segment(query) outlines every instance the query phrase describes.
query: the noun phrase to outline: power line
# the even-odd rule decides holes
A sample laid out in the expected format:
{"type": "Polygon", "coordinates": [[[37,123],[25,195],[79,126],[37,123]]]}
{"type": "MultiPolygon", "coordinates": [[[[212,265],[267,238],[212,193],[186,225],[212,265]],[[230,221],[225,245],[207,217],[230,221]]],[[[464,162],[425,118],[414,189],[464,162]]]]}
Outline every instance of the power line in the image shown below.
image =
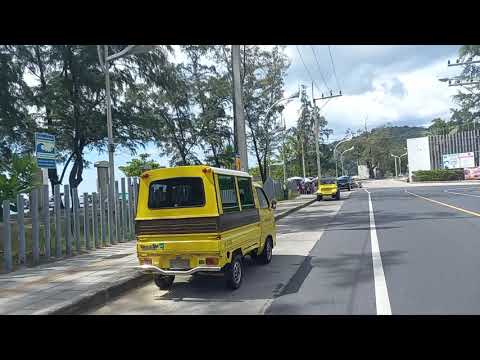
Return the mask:
{"type": "Polygon", "coordinates": [[[329,52],[332,65],[333,71],[336,81],[338,89],[341,90],[335,68],[332,55],[331,52],[330,45],[328,45],[328,48],[329,52]]]}
{"type": "Polygon", "coordinates": [[[331,89],[328,85],[324,76],[323,75],[318,59],[316,55],[316,53],[312,45],[310,45],[310,47],[314,55],[315,60],[319,70],[319,72],[324,83],[327,89],[327,90],[331,91],[331,89]]]}
{"type": "Polygon", "coordinates": [[[319,92],[321,92],[321,91],[314,80],[309,70],[304,61],[300,51],[297,44],[296,46],[295,44],[298,53],[303,64],[312,82],[319,92]]]}

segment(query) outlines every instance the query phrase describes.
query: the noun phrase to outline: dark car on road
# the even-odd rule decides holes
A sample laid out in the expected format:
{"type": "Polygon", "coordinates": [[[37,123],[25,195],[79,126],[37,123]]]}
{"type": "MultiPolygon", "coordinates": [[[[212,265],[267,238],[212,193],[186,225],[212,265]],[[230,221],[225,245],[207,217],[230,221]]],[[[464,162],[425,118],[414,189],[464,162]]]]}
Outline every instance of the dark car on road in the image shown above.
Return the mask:
{"type": "Polygon", "coordinates": [[[354,187],[353,184],[352,178],[349,176],[342,176],[338,177],[337,181],[339,189],[346,189],[349,191],[354,187]]]}

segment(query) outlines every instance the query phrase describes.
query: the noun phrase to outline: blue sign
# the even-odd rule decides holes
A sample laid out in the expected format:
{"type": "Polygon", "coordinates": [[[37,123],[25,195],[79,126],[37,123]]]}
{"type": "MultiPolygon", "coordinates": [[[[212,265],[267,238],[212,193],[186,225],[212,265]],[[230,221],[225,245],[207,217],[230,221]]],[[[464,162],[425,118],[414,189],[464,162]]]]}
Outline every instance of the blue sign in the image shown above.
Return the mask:
{"type": "Polygon", "coordinates": [[[56,156],[55,147],[55,136],[47,133],[35,133],[35,147],[36,151],[37,165],[42,168],[56,168],[56,164],[55,160],[56,156]]]}

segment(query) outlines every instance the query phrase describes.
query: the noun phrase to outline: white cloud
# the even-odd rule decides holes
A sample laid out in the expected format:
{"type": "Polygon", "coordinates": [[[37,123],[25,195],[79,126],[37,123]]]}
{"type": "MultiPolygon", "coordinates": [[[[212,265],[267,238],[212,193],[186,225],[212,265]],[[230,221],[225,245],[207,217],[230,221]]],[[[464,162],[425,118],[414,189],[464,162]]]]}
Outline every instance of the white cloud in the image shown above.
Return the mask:
{"type": "MultiPolygon", "coordinates": [[[[347,128],[357,129],[363,128],[365,118],[368,114],[368,127],[370,128],[384,124],[388,122],[394,124],[407,122],[411,125],[421,126],[427,124],[436,116],[449,117],[449,108],[453,106],[451,97],[456,93],[456,89],[448,86],[438,81],[439,75],[446,72],[448,56],[439,58],[433,58],[430,62],[418,67],[407,66],[403,63],[397,66],[402,70],[396,70],[393,63],[385,66],[383,71],[375,70],[370,72],[371,80],[367,90],[359,93],[349,93],[348,87],[343,89],[344,96],[332,99],[322,110],[323,115],[327,118],[330,127],[334,129],[334,138],[342,137],[347,128]]],[[[284,115],[289,126],[295,125],[300,105],[298,100],[286,106],[284,115]]],[[[292,77],[287,84],[287,94],[295,91],[298,86],[292,77]]],[[[355,73],[366,73],[370,68],[360,63],[355,73]]],[[[373,54],[384,51],[375,47],[373,54]]],[[[373,49],[369,47],[361,51],[367,52],[373,49]]],[[[313,70],[313,64],[309,67],[313,70]]]]}

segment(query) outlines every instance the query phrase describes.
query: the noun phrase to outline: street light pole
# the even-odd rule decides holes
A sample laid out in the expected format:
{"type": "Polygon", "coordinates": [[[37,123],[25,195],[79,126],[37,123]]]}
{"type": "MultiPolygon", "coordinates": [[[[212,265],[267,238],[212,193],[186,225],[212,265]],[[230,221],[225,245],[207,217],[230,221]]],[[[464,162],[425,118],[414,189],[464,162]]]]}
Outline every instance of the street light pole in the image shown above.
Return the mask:
{"type": "Polygon", "coordinates": [[[114,152],[113,129],[111,111],[111,98],[110,91],[111,93],[110,82],[109,70],[108,49],[108,45],[104,45],[104,68],[106,88],[106,103],[107,121],[108,143],[109,165],[109,173],[110,171],[109,182],[110,182],[109,191],[111,191],[111,196],[114,192],[114,152]]]}
{"type": "Polygon", "coordinates": [[[338,161],[336,155],[336,150],[339,145],[343,143],[351,140],[352,139],[350,136],[350,138],[342,140],[335,145],[333,153],[336,167],[336,176],[338,179],[338,161]]]}
{"type": "Polygon", "coordinates": [[[341,153],[341,164],[342,172],[342,176],[344,176],[344,171],[343,160],[343,156],[345,152],[346,154],[346,152],[354,150],[354,146],[352,146],[352,147],[346,150],[341,153]]]}
{"type": "Polygon", "coordinates": [[[396,159],[397,161],[398,156],[391,154],[392,157],[394,157],[395,169],[395,177],[398,177],[397,163],[396,159]]]}
{"type": "MultiPolygon", "coordinates": [[[[156,47],[155,46],[135,45],[129,45],[121,51],[109,56],[108,51],[108,45],[103,45],[103,57],[102,54],[102,49],[101,45],[97,45],[97,50],[100,64],[105,74],[107,126],[108,142],[109,166],[108,206],[109,232],[110,244],[119,239],[114,239],[113,227],[114,219],[114,211],[117,212],[116,205],[115,192],[114,155],[115,147],[113,137],[113,129],[111,107],[111,90],[109,70],[109,62],[127,55],[147,52],[156,47]]],[[[114,235],[118,237],[118,233],[114,235]]]]}
{"type": "Polygon", "coordinates": [[[409,152],[405,153],[400,156],[399,157],[399,171],[401,177],[402,175],[401,159],[402,157],[407,155],[408,153],[409,152]]]}

